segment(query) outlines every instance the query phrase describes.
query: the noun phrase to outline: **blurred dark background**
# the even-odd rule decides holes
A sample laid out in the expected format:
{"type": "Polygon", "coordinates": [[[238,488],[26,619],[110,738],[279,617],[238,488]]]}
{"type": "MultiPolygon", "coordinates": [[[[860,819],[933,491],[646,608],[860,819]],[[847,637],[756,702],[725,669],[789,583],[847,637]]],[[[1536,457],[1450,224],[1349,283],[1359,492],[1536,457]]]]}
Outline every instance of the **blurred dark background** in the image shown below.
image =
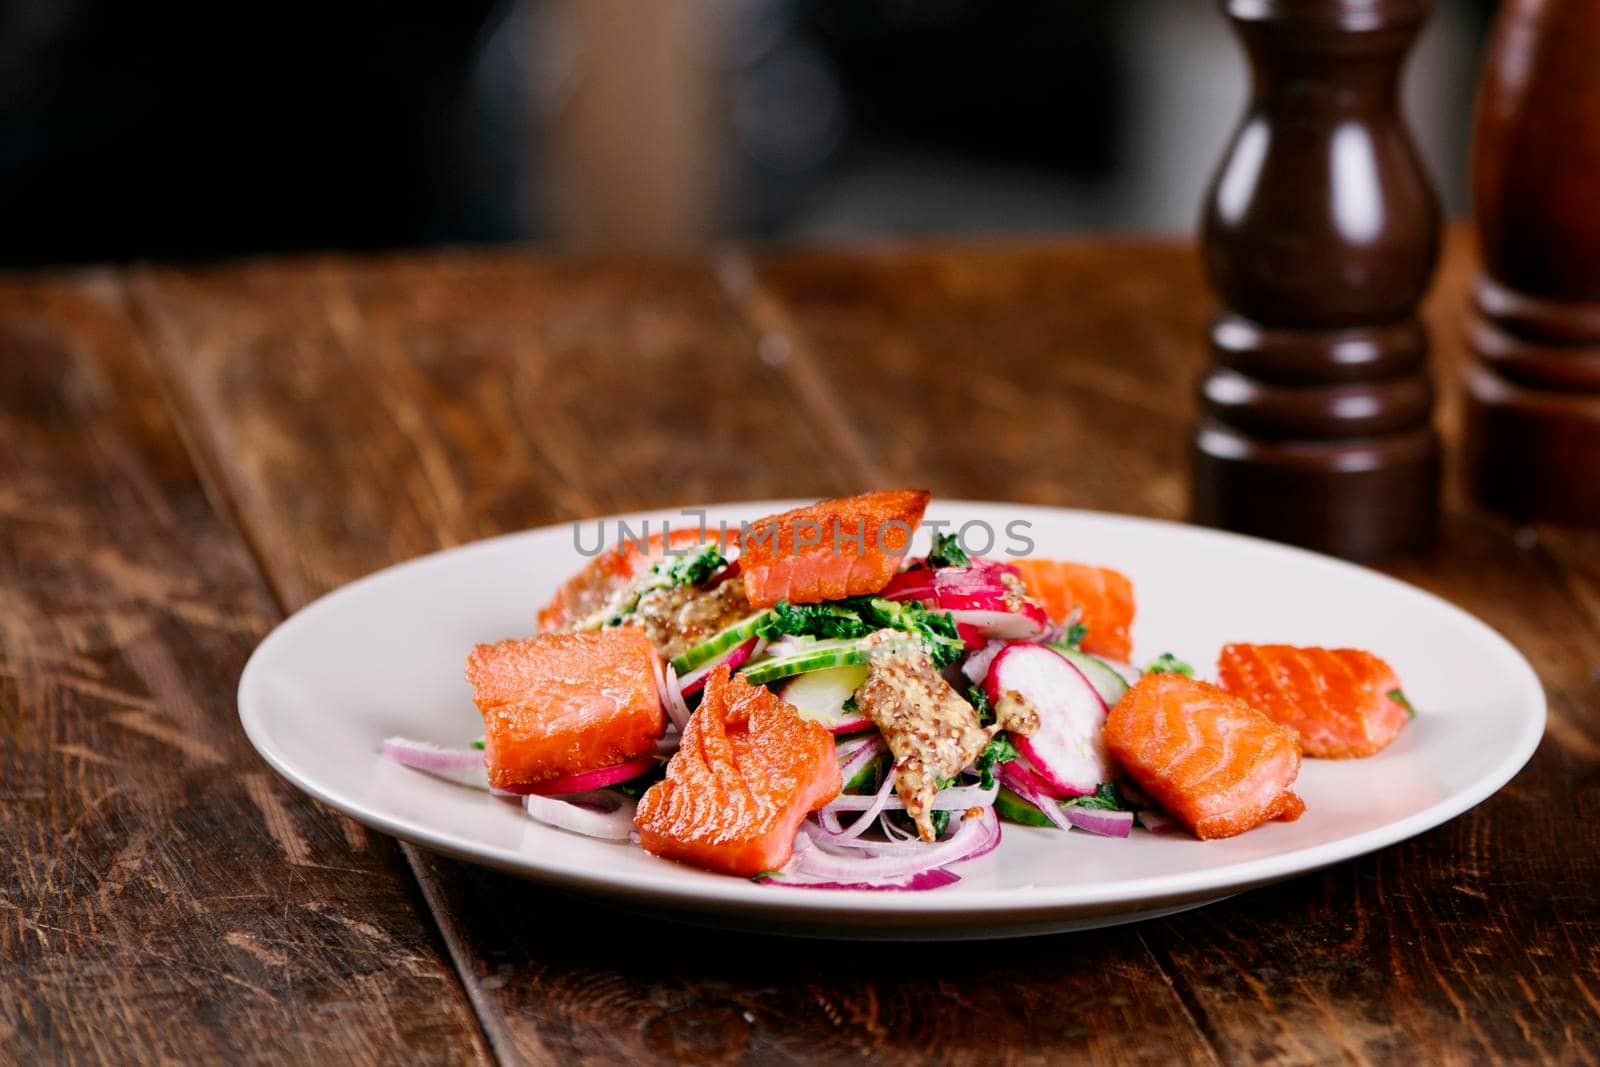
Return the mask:
{"type": "MultiPolygon", "coordinates": [[[[527,239],[578,247],[663,248],[729,236],[838,237],[862,234],[1096,228],[1178,230],[1192,227],[1201,193],[1245,98],[1244,64],[1214,3],[1197,0],[459,0],[453,3],[126,4],[102,0],[0,0],[0,266],[142,259],[189,259],[315,248],[374,248],[527,239]]],[[[1407,75],[1406,109],[1451,211],[1464,211],[1463,166],[1477,61],[1492,12],[1492,0],[1442,0],[1407,75]]]]}

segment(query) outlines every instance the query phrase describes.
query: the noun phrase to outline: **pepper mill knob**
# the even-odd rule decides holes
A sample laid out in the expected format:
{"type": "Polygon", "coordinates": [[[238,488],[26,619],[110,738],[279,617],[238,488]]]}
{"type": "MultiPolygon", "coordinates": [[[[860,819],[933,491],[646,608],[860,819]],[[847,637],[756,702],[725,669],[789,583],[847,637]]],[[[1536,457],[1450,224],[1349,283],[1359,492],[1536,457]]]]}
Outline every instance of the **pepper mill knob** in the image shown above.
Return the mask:
{"type": "Polygon", "coordinates": [[[1474,193],[1483,263],[1467,318],[1467,334],[1474,357],[1464,370],[1465,466],[1469,488],[1480,502],[1521,517],[1600,525],[1600,4],[1593,0],[1510,0],[1501,10],[1491,41],[1479,96],[1474,155],[1474,193]]]}
{"type": "Polygon", "coordinates": [[[1208,194],[1202,235],[1206,272],[1224,307],[1210,332],[1211,367],[1199,386],[1200,417],[1192,441],[1194,519],[1355,558],[1380,557],[1426,541],[1436,522],[1439,446],[1432,424],[1433,390],[1427,370],[1428,337],[1416,311],[1438,261],[1438,203],[1398,109],[1398,83],[1402,63],[1431,8],[1431,0],[1224,0],[1223,6],[1244,46],[1254,79],[1251,100],[1208,194]]]}

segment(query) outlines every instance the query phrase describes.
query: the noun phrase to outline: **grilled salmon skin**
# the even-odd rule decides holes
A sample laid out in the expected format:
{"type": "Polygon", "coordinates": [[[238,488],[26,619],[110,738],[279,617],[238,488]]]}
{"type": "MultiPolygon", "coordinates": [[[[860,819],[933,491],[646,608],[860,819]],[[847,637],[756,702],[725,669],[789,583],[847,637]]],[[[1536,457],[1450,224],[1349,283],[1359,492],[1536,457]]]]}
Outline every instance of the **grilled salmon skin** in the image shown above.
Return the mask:
{"type": "Polygon", "coordinates": [[[740,560],[750,605],[765,608],[785,599],[794,603],[809,603],[877,593],[891,580],[905,560],[912,535],[920,523],[931,494],[920,490],[890,490],[821,502],[761,519],[743,530],[740,560]]]}
{"type": "Polygon", "coordinates": [[[655,686],[655,653],[647,636],[637,627],[628,626],[593,632],[545,635],[477,646],[467,659],[466,674],[485,724],[485,762],[491,787],[513,791],[552,778],[608,767],[650,752],[665,730],[666,718],[655,686]]]}
{"type": "Polygon", "coordinates": [[[793,707],[763,687],[755,687],[722,666],[710,675],[702,703],[692,714],[678,750],[669,761],[664,778],[646,791],[634,817],[642,846],[651,853],[711,870],[746,877],[781,868],[788,861],[799,825],[806,815],[834,799],[841,789],[841,776],[832,736],[819,724],[801,719],[793,707]]]}
{"type": "Polygon", "coordinates": [[[1017,569],[1028,594],[1041,602],[1053,623],[1062,623],[1076,610],[1081,610],[1080,622],[1087,628],[1081,646],[1084,651],[1121,662],[1128,662],[1132,653],[1130,630],[1136,612],[1132,582],[1126,576],[1114,570],[1077,563],[1027,557],[1009,560],[1017,569]]]}
{"type": "Polygon", "coordinates": [[[1304,753],[1310,757],[1345,758],[1369,756],[1391,743],[1412,715],[1394,670],[1380,658],[1363,650],[1235,643],[1224,646],[1219,657],[1218,677],[1222,687],[1299,734],[1304,753]]]}
{"type": "Polygon", "coordinates": [[[1109,752],[1148,795],[1202,839],[1230,837],[1273,819],[1293,820],[1304,812],[1304,803],[1289,789],[1299,774],[1301,751],[1296,734],[1215,685],[1171,673],[1146,674],[1109,712],[1103,735],[1109,752]]]}

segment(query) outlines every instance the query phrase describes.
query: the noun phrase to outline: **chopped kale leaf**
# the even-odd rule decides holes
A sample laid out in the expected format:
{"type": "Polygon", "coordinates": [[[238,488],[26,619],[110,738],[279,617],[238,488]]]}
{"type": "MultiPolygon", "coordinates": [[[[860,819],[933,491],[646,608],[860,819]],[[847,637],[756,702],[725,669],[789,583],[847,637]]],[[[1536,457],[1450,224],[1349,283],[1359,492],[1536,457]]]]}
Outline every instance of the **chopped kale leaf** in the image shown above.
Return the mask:
{"type": "Polygon", "coordinates": [[[981,786],[985,789],[993,788],[995,782],[995,769],[999,764],[1012,761],[1021,755],[1004,732],[993,737],[980,753],[974,765],[979,773],[981,786]]]}
{"type": "Polygon", "coordinates": [[[1120,792],[1114,782],[1104,782],[1099,785],[1096,792],[1091,795],[1077,797],[1064,803],[1068,806],[1105,810],[1131,810],[1122,797],[1120,792]]]}
{"type": "Polygon", "coordinates": [[[875,597],[855,597],[817,604],[794,604],[780,600],[757,632],[770,640],[783,636],[810,636],[820,638],[861,638],[883,629],[894,629],[917,637],[936,666],[945,667],[959,659],[965,648],[949,615],[930,611],[917,601],[897,602],[875,597]]]}

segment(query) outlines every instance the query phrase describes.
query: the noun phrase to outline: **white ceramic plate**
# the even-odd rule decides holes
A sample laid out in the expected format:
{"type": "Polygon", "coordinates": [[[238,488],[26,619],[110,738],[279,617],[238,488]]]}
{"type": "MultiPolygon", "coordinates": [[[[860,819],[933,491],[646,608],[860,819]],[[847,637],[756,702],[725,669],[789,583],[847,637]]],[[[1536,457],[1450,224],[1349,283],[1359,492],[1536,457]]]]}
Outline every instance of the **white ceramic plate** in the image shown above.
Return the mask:
{"type": "MultiPolygon", "coordinates": [[[[379,572],[326,596],[283,623],[256,649],[241,678],[238,704],[247,735],[272,766],[301,789],[368,826],[437,851],[622,905],[709,923],[799,934],[864,938],[949,938],[1006,936],[1113,924],[1187,908],[1378,849],[1436,826],[1484,800],[1524,765],[1542,735],[1546,703],[1535,674],[1515,649],[1488,626],[1439,598],[1366,569],[1271,543],[1194,527],[1104,514],[1021,506],[948,502],[931,507],[929,518],[990,524],[1005,550],[1007,524],[1021,522],[1038,555],[1100,563],[1130,574],[1137,592],[1136,663],[1170,649],[1209,673],[1221,644],[1233,640],[1370,648],[1394,664],[1419,714],[1394,743],[1371,759],[1306,762],[1296,787],[1308,809],[1298,822],[1269,824],[1236,838],[1210,842],[1138,832],[1125,841],[1006,824],[1001,846],[989,856],[957,867],[961,883],[929,892],[814,891],[761,885],[660,860],[631,845],[591,840],[534,823],[516,805],[394,765],[378,756],[380,739],[397,734],[459,746],[482,732],[462,670],[472,644],[533,632],[535,609],[583,562],[570,525],[533,530],[439,553],[379,572]]],[[[767,502],[709,508],[709,521],[754,519],[789,505],[767,502]]],[[[595,545],[599,527],[590,519],[578,531],[585,549],[595,545]]],[[[696,521],[671,512],[664,516],[680,527],[696,521]]],[[[606,520],[607,544],[616,543],[614,520],[606,520]]]]}

